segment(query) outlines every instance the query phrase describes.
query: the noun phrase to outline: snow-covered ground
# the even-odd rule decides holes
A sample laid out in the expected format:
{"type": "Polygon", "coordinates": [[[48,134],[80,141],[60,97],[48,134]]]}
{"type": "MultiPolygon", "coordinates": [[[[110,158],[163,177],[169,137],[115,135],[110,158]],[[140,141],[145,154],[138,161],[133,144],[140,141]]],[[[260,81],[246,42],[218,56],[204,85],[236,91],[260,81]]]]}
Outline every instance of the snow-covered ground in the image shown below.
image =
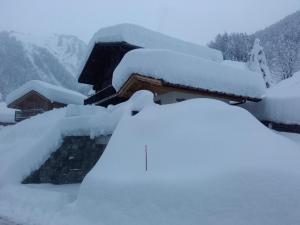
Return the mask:
{"type": "Polygon", "coordinates": [[[0,131],[0,178],[1,182],[0,193],[0,216],[11,218],[20,223],[46,225],[83,225],[96,224],[113,225],[126,224],[152,225],[165,224],[180,225],[184,224],[229,225],[235,224],[252,225],[267,225],[300,224],[300,216],[298,210],[300,206],[299,188],[300,184],[300,147],[294,142],[268,129],[261,124],[247,111],[215,100],[197,99],[163,106],[155,105],[152,100],[153,95],[145,91],[136,94],[126,103],[107,109],[99,107],[74,106],[40,115],[23,122],[14,127],[6,128],[0,131]],[[97,127],[100,134],[112,123],[111,128],[114,132],[104,154],[80,186],[20,185],[20,179],[42,163],[57,144],[61,134],[69,133],[88,134],[97,127]],[[39,135],[35,142],[41,145],[29,148],[29,142],[33,141],[39,130],[39,135]],[[146,172],[145,147],[147,145],[148,167],[146,172]],[[22,138],[25,129],[33,131],[22,138]],[[132,116],[131,110],[139,110],[138,115],[132,116]],[[47,118],[50,124],[44,125],[39,124],[47,118]],[[14,143],[19,138],[19,145],[14,143]]]}
{"type": "Polygon", "coordinates": [[[290,124],[300,124],[300,90],[300,72],[293,74],[293,77],[287,79],[282,81],[276,85],[268,89],[262,101],[257,104],[248,103],[244,106],[248,110],[260,120],[265,120],[279,123],[290,124]]]}
{"type": "Polygon", "coordinates": [[[280,134],[286,137],[300,145],[300,134],[296,133],[279,132],[280,134]]]}

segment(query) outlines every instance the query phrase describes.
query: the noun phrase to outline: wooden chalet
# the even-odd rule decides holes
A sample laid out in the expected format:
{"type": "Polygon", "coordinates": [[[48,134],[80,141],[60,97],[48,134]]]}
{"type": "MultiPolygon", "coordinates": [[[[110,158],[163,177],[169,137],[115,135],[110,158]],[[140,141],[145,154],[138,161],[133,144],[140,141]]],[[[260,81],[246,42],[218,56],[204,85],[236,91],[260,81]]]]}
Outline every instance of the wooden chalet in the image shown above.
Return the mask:
{"type": "Polygon", "coordinates": [[[33,116],[56,108],[60,108],[64,107],[69,104],[83,104],[83,99],[86,97],[74,91],[69,90],[50,84],[41,81],[33,80],[25,84],[7,96],[7,103],[9,108],[17,109],[15,115],[15,121],[18,122],[33,116]]]}
{"type": "Polygon", "coordinates": [[[25,119],[36,115],[53,109],[58,108],[65,107],[66,105],[67,104],[57,102],[53,102],[39,93],[35,91],[32,90],[21,97],[12,102],[12,103],[8,104],[9,109],[10,108],[19,109],[16,111],[15,118],[16,122],[19,122],[25,119]]]}
{"type": "Polygon", "coordinates": [[[142,74],[132,73],[127,81],[120,90],[116,91],[112,84],[113,75],[114,71],[126,53],[139,47],[122,42],[123,43],[97,43],[93,49],[92,52],[79,77],[79,82],[93,85],[93,89],[95,90],[95,94],[84,100],[84,104],[94,104],[102,106],[107,106],[110,104],[116,104],[128,100],[132,94],[139,90],[149,90],[155,94],[155,101],[162,104],[172,103],[188,99],[205,97],[217,99],[238,104],[248,101],[252,101],[257,102],[261,100],[259,97],[244,96],[236,94],[222,92],[188,86],[187,85],[175,84],[161,79],[149,77],[142,74]]]}
{"type": "Polygon", "coordinates": [[[218,61],[222,60],[221,53],[209,48],[185,42],[160,34],[134,26],[118,26],[101,30],[95,34],[89,45],[89,50],[86,59],[82,65],[78,78],[78,82],[92,85],[96,93],[85,100],[83,104],[94,104],[102,106],[106,106],[110,104],[117,104],[127,100],[135,92],[139,90],[148,90],[154,93],[156,102],[165,104],[192,98],[206,97],[218,99],[239,104],[248,100],[258,102],[260,98],[238,95],[210,90],[203,88],[195,88],[190,86],[172,83],[160,78],[154,78],[133,72],[121,89],[117,90],[112,85],[113,74],[116,68],[128,52],[138,49],[154,49],[159,48],[188,54],[213,61],[218,61]],[[129,35],[130,31],[138,37],[136,38],[129,35]],[[114,37],[119,36],[119,38],[114,37]]]}

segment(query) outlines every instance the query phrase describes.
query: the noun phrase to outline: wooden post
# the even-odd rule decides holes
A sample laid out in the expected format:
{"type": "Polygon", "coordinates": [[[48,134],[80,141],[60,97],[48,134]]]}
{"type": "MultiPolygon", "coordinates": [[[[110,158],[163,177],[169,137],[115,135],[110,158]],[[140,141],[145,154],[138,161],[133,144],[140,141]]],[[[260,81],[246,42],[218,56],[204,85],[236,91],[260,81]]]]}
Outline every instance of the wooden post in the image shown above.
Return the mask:
{"type": "Polygon", "coordinates": [[[146,173],[148,169],[148,163],[147,150],[147,145],[145,145],[145,169],[146,173]]]}

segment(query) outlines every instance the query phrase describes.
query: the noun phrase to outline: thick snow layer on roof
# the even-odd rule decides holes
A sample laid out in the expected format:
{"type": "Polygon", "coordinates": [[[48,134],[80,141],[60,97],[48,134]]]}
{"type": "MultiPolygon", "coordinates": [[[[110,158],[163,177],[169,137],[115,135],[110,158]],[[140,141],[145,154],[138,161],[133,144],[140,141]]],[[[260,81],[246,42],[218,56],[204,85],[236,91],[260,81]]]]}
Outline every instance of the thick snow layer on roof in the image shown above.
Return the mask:
{"type": "Polygon", "coordinates": [[[0,123],[15,123],[15,110],[8,108],[7,109],[6,103],[2,102],[0,102],[0,123]]]}
{"type": "Polygon", "coordinates": [[[84,224],[93,224],[97,223],[119,225],[121,220],[123,225],[136,224],[143,225],[166,224],[178,225],[187,224],[193,225],[204,224],[209,225],[222,224],[226,225],[237,224],[249,225],[258,224],[270,225],[287,224],[297,224],[300,220],[299,210],[300,204],[299,188],[300,182],[300,149],[298,145],[266,128],[245,110],[215,100],[203,99],[197,99],[169,105],[146,107],[137,115],[124,117],[117,127],[101,159],[87,176],[82,184],[76,204],[76,214],[86,217],[84,224]],[[147,146],[147,172],[145,146],[147,146]]]}
{"type": "Polygon", "coordinates": [[[280,123],[289,124],[300,124],[300,72],[294,74],[294,76],[280,82],[276,85],[268,89],[262,101],[257,104],[246,104],[245,107],[257,117],[262,120],[266,120],[280,123]]]}
{"type": "Polygon", "coordinates": [[[167,49],[180,52],[215,61],[219,62],[223,60],[223,57],[221,52],[217,50],[207,47],[184,41],[168,36],[158,32],[147,29],[137,25],[129,24],[121,24],[101,29],[95,33],[88,46],[88,50],[85,59],[82,64],[79,73],[81,72],[89,57],[95,44],[102,42],[126,42],[132,45],[148,49],[167,49]]]}
{"type": "Polygon", "coordinates": [[[155,50],[137,49],[127,53],[115,70],[113,74],[113,79],[112,83],[115,89],[119,90],[132,74],[135,73],[163,80],[170,83],[188,86],[195,88],[207,89],[207,90],[240,96],[244,96],[256,98],[260,98],[264,94],[265,90],[264,80],[260,74],[244,70],[238,69],[208,60],[167,50],[155,50]]]}
{"type": "Polygon", "coordinates": [[[247,63],[235,61],[229,60],[225,60],[221,62],[222,65],[231,66],[229,67],[234,67],[234,68],[243,70],[250,71],[247,65],[245,64],[247,63]]]}
{"type": "Polygon", "coordinates": [[[6,98],[7,105],[13,102],[19,98],[25,95],[31,91],[33,91],[37,92],[52,102],[55,102],[67,104],[83,104],[83,100],[87,97],[77,92],[47,83],[42,81],[36,80],[31,80],[9,94],[6,98]]]}

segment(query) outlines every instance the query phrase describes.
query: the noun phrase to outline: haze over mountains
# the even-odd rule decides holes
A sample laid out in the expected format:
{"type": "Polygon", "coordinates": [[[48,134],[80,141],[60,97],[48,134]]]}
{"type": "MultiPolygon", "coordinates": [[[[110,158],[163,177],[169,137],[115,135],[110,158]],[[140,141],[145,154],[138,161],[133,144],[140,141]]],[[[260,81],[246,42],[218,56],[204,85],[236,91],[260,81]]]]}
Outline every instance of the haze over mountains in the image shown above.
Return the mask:
{"type": "Polygon", "coordinates": [[[237,33],[232,33],[230,34],[226,33],[217,35],[216,39],[208,45],[221,51],[222,51],[225,59],[245,62],[248,60],[249,54],[255,39],[259,38],[264,49],[268,64],[274,76],[275,81],[279,81],[291,77],[296,72],[300,70],[300,10],[284,18],[278,22],[264,29],[253,34],[237,33]]]}
{"type": "Polygon", "coordinates": [[[4,98],[8,94],[15,89],[26,82],[35,79],[44,81],[71,89],[86,92],[87,88],[78,84],[77,80],[75,77],[80,60],[81,61],[87,46],[84,42],[74,36],[66,35],[54,35],[46,37],[40,37],[28,34],[13,32],[1,31],[0,36],[0,92],[4,98]]]}
{"type": "MultiPolygon", "coordinates": [[[[4,98],[12,91],[28,81],[34,79],[41,80],[64,87],[82,92],[86,94],[89,88],[78,83],[76,77],[78,67],[87,47],[86,43],[74,36],[66,35],[39,36],[9,31],[2,31],[0,34],[0,94],[4,98]]],[[[235,37],[231,41],[231,45],[224,50],[220,49],[227,59],[244,58],[243,54],[248,55],[254,38],[257,37],[260,39],[265,51],[270,68],[273,73],[283,77],[300,70],[300,10],[267,28],[250,35],[246,35],[239,37],[235,37]],[[244,37],[246,41],[242,40],[244,37]]]]}

